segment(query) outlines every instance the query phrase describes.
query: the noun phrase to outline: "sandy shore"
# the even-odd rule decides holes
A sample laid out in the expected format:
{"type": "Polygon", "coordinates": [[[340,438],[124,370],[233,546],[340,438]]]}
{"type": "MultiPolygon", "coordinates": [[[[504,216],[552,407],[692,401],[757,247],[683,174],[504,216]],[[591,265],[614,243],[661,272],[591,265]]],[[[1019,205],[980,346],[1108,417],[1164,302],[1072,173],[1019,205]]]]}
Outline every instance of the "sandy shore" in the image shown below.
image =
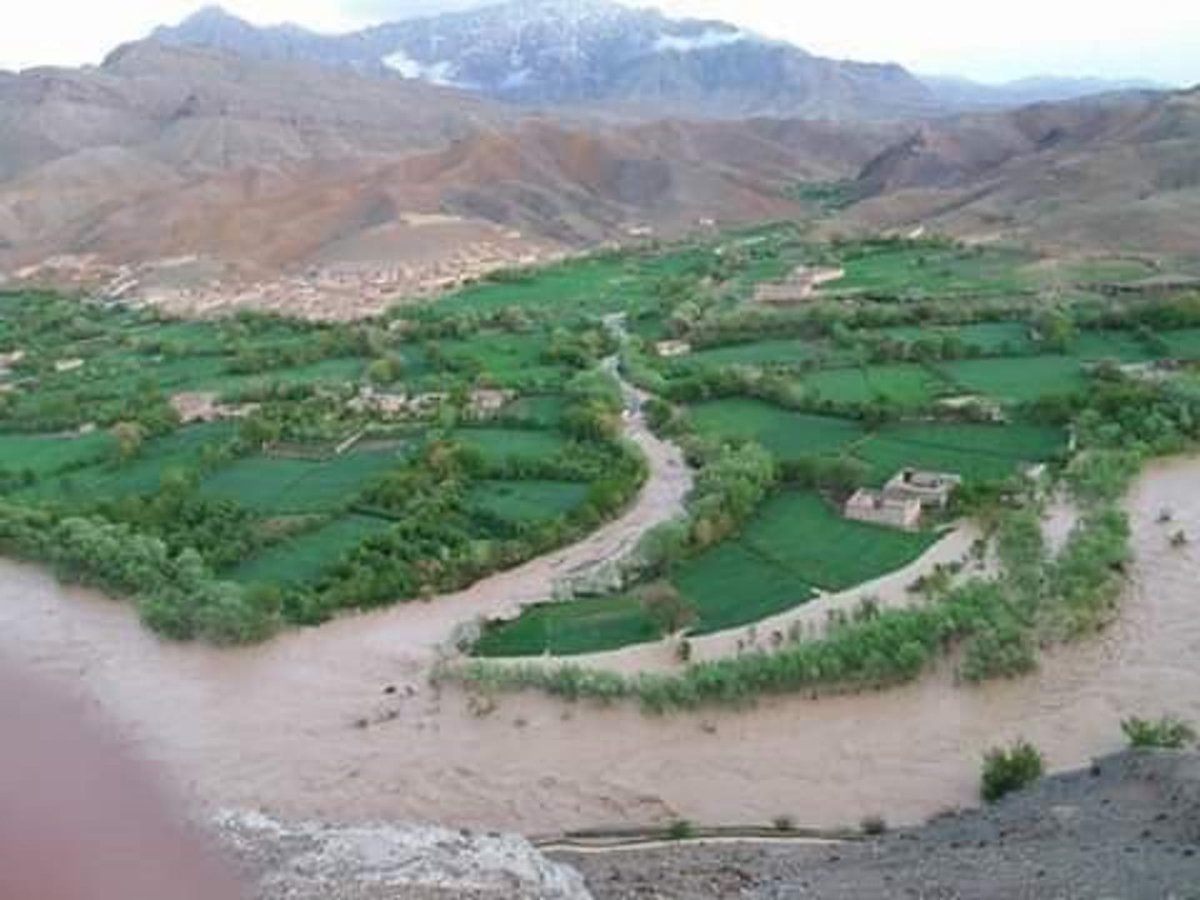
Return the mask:
{"type": "MultiPolygon", "coordinates": [[[[137,753],[161,763],[186,795],[204,804],[262,808],[284,815],[351,821],[383,817],[502,828],[534,833],[684,817],[701,822],[763,823],[783,814],[812,827],[852,824],[867,814],[882,814],[892,823],[910,822],[974,799],[980,755],[991,745],[1023,734],[1043,748],[1053,768],[1075,767],[1120,746],[1119,718],[1169,711],[1200,721],[1200,620],[1195,589],[1200,547],[1170,548],[1169,533],[1181,527],[1200,536],[1200,460],[1161,464],[1141,478],[1127,500],[1136,533],[1136,577],[1118,622],[1101,639],[1050,653],[1036,676],[977,689],[955,686],[945,671],[891,692],[811,700],[801,697],[770,700],[751,712],[716,711],[662,719],[644,717],[636,708],[571,707],[537,696],[505,697],[496,710],[473,709],[462,693],[436,693],[423,680],[433,647],[450,622],[522,601],[514,572],[489,581],[487,595],[475,592],[342,620],[316,630],[289,633],[261,647],[232,651],[161,643],[139,626],[129,607],[87,591],[62,588],[40,569],[0,563],[0,650],[90,698],[137,753]],[[1175,512],[1169,527],[1156,522],[1164,506],[1175,512]]],[[[572,550],[529,566],[557,568],[621,543],[634,519],[623,519],[572,550]]]]}

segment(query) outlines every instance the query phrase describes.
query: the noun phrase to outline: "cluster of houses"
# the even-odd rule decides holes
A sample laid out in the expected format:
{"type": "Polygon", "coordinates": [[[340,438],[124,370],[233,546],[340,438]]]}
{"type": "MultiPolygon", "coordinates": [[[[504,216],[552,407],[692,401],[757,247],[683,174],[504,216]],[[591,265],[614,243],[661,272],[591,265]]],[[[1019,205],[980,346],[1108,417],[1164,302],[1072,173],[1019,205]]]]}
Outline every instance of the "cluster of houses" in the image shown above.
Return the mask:
{"type": "Polygon", "coordinates": [[[862,488],[855,492],[845,504],[844,515],[849,519],[906,530],[919,529],[923,513],[928,510],[942,510],[946,508],[953,493],[963,482],[958,474],[903,469],[892,477],[882,489],[862,488]]]}
{"type": "MultiPolygon", "coordinates": [[[[379,391],[369,386],[364,386],[350,403],[351,408],[359,412],[368,412],[387,417],[418,417],[433,414],[450,400],[450,394],[443,392],[430,392],[411,394],[379,391]]],[[[475,389],[468,394],[466,414],[475,419],[486,419],[496,415],[517,396],[515,391],[495,389],[475,389]]]]}
{"type": "Polygon", "coordinates": [[[802,303],[812,300],[817,291],[822,285],[842,279],[845,275],[845,269],[838,267],[821,267],[799,266],[785,278],[779,281],[761,283],[756,286],[754,296],[755,302],[771,305],[788,305],[802,303]]]}

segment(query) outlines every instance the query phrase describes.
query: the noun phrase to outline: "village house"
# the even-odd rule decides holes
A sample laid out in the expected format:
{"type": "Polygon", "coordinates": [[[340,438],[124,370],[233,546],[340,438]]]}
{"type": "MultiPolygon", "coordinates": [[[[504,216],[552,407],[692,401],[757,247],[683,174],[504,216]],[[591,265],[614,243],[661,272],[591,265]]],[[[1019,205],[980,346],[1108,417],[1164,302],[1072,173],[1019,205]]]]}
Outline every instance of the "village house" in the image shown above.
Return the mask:
{"type": "Polygon", "coordinates": [[[516,392],[511,390],[485,389],[478,389],[471,392],[469,403],[469,410],[471,415],[477,418],[489,418],[495,416],[510,402],[516,397],[516,392]]]}
{"type": "Polygon", "coordinates": [[[169,402],[171,406],[178,415],[182,424],[209,423],[232,419],[244,418],[256,412],[260,407],[258,403],[238,404],[223,404],[218,402],[218,394],[214,392],[180,392],[171,396],[169,402]]]}
{"type": "Polygon", "coordinates": [[[827,283],[844,278],[845,271],[841,268],[799,266],[783,280],[775,282],[765,282],[756,286],[754,296],[755,302],[780,305],[806,302],[812,300],[818,288],[827,283]]]}
{"type": "Polygon", "coordinates": [[[999,423],[1007,421],[1007,417],[1001,404],[990,398],[977,395],[961,395],[963,396],[946,397],[938,400],[937,405],[945,409],[961,412],[968,410],[972,411],[979,420],[999,423]]]}
{"type": "Polygon", "coordinates": [[[679,340],[666,340],[655,343],[655,351],[658,356],[664,358],[670,358],[677,357],[689,354],[692,348],[690,342],[679,340]]]}
{"type": "Polygon", "coordinates": [[[855,492],[845,505],[844,514],[847,519],[906,530],[915,530],[919,525],[922,512],[921,502],[917,499],[889,495],[886,490],[882,491],[864,488],[855,492]]]}
{"type": "Polygon", "coordinates": [[[80,370],[84,365],[84,360],[80,358],[67,359],[55,361],[54,368],[57,373],[65,373],[80,370]]]}
{"type": "Polygon", "coordinates": [[[948,505],[951,495],[962,483],[961,477],[955,474],[907,469],[903,469],[891,478],[884,487],[884,493],[890,497],[916,500],[923,509],[944,509],[948,505]]]}

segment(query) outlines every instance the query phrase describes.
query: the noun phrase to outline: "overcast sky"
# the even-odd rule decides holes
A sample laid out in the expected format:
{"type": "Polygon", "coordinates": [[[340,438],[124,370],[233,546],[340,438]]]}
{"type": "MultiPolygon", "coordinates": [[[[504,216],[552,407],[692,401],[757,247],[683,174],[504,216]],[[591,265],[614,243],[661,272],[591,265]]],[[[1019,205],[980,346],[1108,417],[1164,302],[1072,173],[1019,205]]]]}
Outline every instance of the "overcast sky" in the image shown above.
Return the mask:
{"type": "MultiPolygon", "coordinates": [[[[899,2],[760,0],[647,0],[671,13],[725,19],[771,37],[788,39],[819,55],[870,61],[896,61],[922,73],[955,73],[991,82],[1044,73],[1148,78],[1184,86],[1200,82],[1200,0],[1144,0],[1134,3],[1106,0],[1007,0],[1001,3],[972,3],[965,0],[910,0],[899,2]]],[[[0,68],[17,69],[37,64],[76,64],[99,61],[115,44],[144,35],[156,24],[178,21],[200,5],[196,0],[64,0],[4,0],[8,10],[0,14],[0,68]]],[[[407,14],[473,5],[470,0],[227,0],[227,9],[258,23],[292,21],[320,30],[346,30],[407,14]]]]}

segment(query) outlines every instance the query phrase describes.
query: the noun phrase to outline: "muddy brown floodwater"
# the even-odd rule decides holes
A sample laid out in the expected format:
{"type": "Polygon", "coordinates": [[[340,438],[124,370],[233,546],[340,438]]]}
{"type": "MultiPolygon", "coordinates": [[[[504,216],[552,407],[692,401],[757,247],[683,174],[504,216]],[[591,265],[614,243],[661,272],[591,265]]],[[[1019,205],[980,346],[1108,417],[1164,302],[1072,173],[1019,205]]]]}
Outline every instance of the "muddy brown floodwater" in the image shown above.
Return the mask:
{"type": "MultiPolygon", "coordinates": [[[[658,719],[643,716],[636,708],[571,707],[539,696],[504,697],[495,711],[470,710],[465,696],[452,690],[439,694],[425,684],[432,635],[481,599],[473,592],[334,622],[319,629],[286,634],[261,647],[229,651],[162,643],[140,627],[129,607],[86,591],[62,588],[37,568],[0,564],[0,649],[92,698],[139,754],[162,763],[187,795],[204,804],[258,807],[280,814],[351,821],[369,818],[408,819],[544,833],[561,829],[685,817],[696,821],[760,823],[785,814],[806,825],[848,824],[875,813],[893,823],[910,822],[975,798],[980,756],[987,746],[1022,735],[1040,745],[1054,768],[1074,767],[1120,746],[1119,718],[1170,711],[1200,721],[1200,548],[1171,548],[1169,534],[1181,527],[1200,537],[1200,460],[1157,465],[1138,482],[1128,500],[1136,536],[1136,574],[1117,624],[1091,643],[1054,651],[1035,676],[978,689],[956,686],[944,670],[898,690],[814,701],[801,697],[769,700],[750,712],[713,711],[658,719]],[[1174,510],[1173,524],[1156,522],[1164,506],[1174,510]]],[[[512,573],[489,582],[500,603],[511,601],[512,573]]]]}

